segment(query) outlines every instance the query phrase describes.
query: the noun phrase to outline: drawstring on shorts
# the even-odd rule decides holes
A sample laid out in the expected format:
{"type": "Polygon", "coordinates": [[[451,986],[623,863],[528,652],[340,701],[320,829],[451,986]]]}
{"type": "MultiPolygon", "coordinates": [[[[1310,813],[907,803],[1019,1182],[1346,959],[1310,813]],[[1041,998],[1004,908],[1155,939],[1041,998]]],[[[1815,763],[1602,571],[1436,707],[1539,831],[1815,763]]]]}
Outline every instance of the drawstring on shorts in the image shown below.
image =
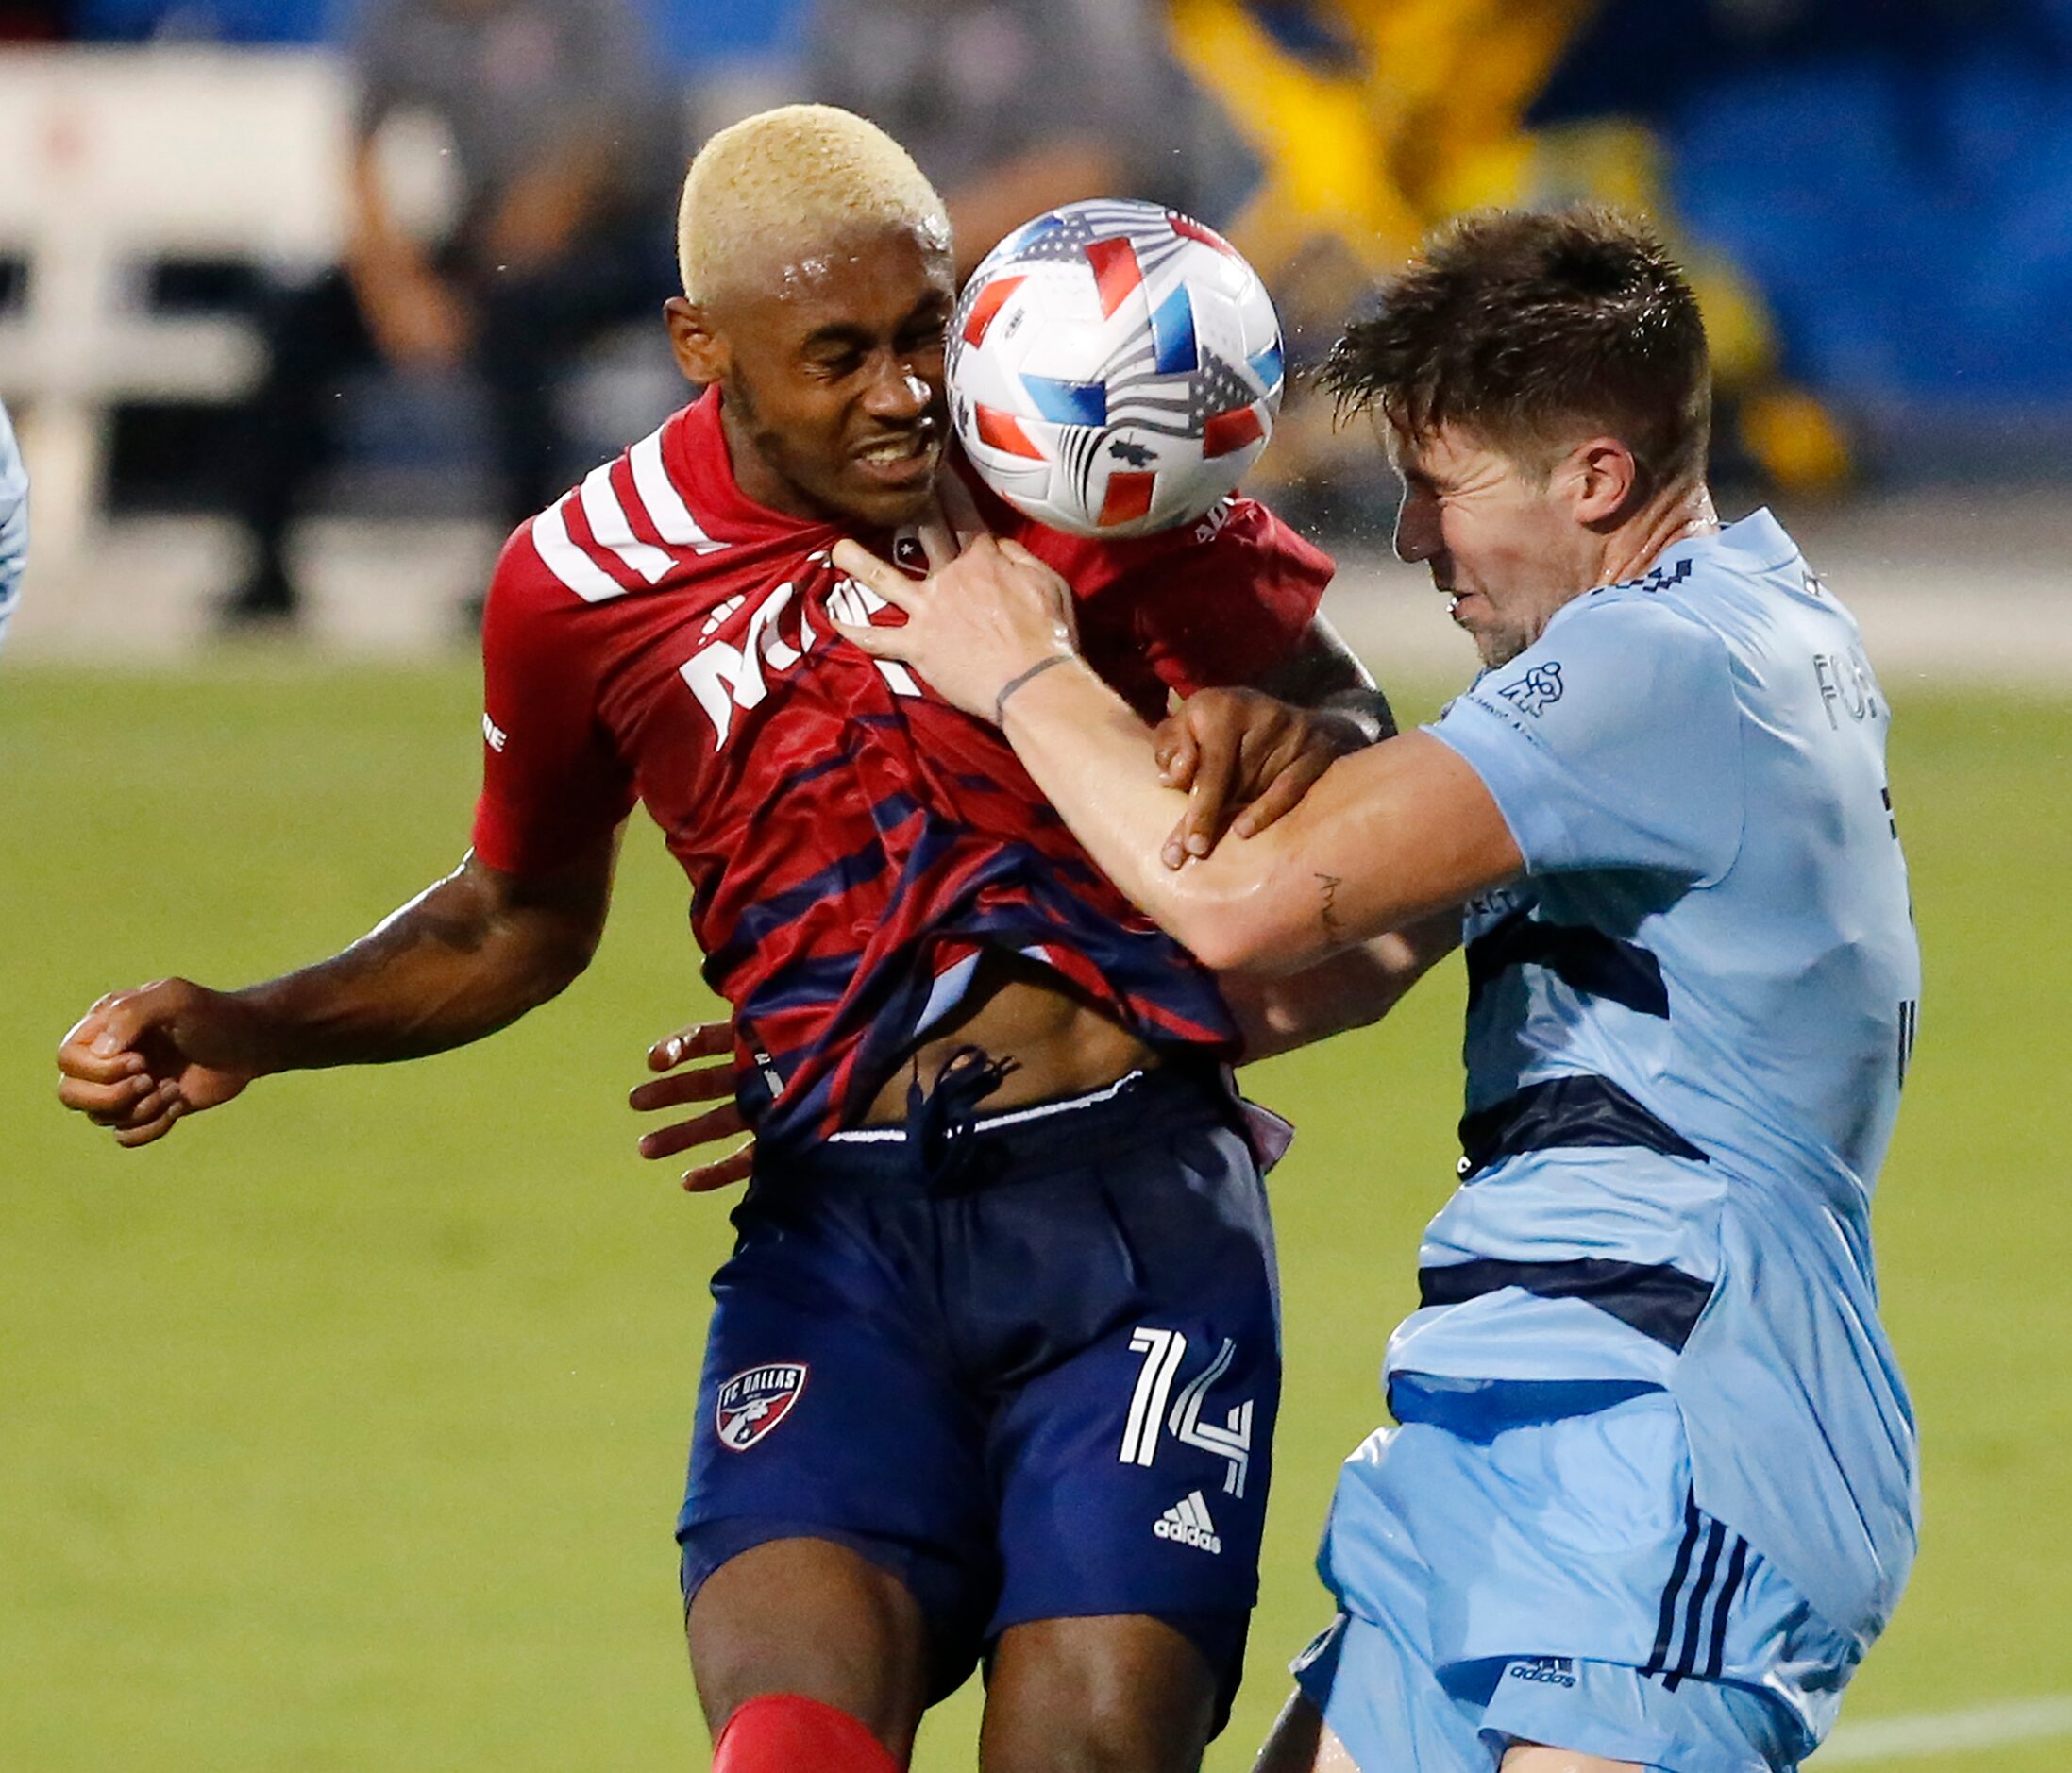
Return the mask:
{"type": "Polygon", "coordinates": [[[918,1067],[908,1090],[906,1132],[919,1167],[934,1193],[952,1193],[983,1178],[969,1174],[979,1146],[973,1137],[979,1107],[1019,1066],[1012,1057],[995,1059],[974,1044],[955,1049],[938,1069],[932,1088],[923,1092],[918,1067]]]}

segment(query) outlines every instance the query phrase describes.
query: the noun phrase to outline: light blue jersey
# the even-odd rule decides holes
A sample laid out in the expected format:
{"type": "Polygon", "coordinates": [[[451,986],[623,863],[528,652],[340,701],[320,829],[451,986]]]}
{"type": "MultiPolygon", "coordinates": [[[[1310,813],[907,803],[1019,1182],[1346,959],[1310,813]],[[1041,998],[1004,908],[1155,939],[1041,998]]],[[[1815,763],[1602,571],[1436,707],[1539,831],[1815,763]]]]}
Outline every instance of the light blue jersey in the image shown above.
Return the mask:
{"type": "Polygon", "coordinates": [[[1319,1563],[1341,1616],[1296,1667],[1302,1687],[1363,1768],[1486,1773],[1510,1741],[1535,1741],[1681,1773],[1780,1773],[1822,1740],[1852,1670],[1891,1613],[1915,1551],[1917,1499],[1912,1416],[1877,1314],[1867,1216],[1915,1028],[1919,961],[1883,759],[1889,714],[1855,628],[1768,513],[1668,549],[1644,577],[1574,599],[1520,657],[1486,674],[1430,729],[1474,769],[1496,802],[1527,864],[1519,883],[1469,907],[1463,1184],[1429,1226],[1420,1256],[1423,1306],[1396,1330],[1386,1361],[1396,1427],[1380,1429],[1343,1467],[1319,1563]]]}
{"type": "Polygon", "coordinates": [[[0,405],[0,640],[4,640],[7,624],[19,599],[27,553],[27,478],[5,407],[0,405]]]}
{"type": "Polygon", "coordinates": [[[1776,520],[1765,512],[1668,549],[1644,577],[1575,599],[1519,658],[1483,676],[1431,730],[1472,766],[1496,801],[1527,863],[1525,881],[1470,908],[1464,1184],[1430,1226],[1420,1258],[1424,1306],[1399,1327],[1387,1357],[1391,1385],[1499,1379],[1645,1381],[1670,1391],[1686,1419],[1697,1506],[1746,1536],[1838,1629],[1866,1645],[1887,1620],[1913,1557],[1918,1502],[1912,1412],[1878,1318],[1867,1216],[1913,1038],[1921,978],[1907,881],[1884,769],[1889,712],[1850,616],[1827,593],[1776,520]]]}

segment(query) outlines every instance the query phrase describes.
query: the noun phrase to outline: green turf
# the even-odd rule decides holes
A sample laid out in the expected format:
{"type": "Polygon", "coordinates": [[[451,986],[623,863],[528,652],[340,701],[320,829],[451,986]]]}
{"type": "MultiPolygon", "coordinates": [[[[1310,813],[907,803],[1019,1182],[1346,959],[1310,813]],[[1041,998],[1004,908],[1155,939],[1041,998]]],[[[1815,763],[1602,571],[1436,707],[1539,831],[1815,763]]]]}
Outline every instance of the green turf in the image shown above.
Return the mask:
{"type": "MultiPolygon", "coordinates": [[[[150,1152],[122,1155],[52,1102],[51,1047],[97,992],[172,970],[238,983],[335,947],[454,861],[463,845],[478,750],[471,672],[249,665],[161,678],[19,667],[0,672],[0,1767],[18,1769],[645,1768],[699,1765],[702,1741],[680,1660],[670,1538],[708,1274],[727,1239],[722,1207],[682,1197],[631,1152],[633,1119],[618,1105],[646,1040],[700,1007],[680,881],[649,831],[632,840],[613,926],[596,967],[565,998],[482,1048],[406,1068],[278,1079],[150,1152]]],[[[2060,900],[2072,852],[2057,805],[2072,762],[2072,701],[1905,698],[1893,771],[1929,957],[1921,1052],[1878,1218],[1889,1316],[1925,1421],[1929,1530],[1913,1590],[1850,1702],[1862,1718],[2072,1690],[2072,1397],[2061,1373],[2072,1339],[2064,1014],[2072,975],[2060,900]]],[[[1377,1416],[1373,1376],[1386,1328],[1407,1303],[1416,1229],[1449,1186],[1458,979],[1435,980],[1384,1029],[1263,1069],[1251,1087],[1305,1128],[1275,1185],[1287,1286],[1289,1384],[1250,1682],[1211,1766],[1239,1769],[1286,1687],[1278,1666],[1324,1616],[1306,1562],[1337,1461],[1377,1416]]],[[[970,1767],[971,1693],[930,1723],[918,1766],[970,1767]]],[[[2063,1762],[2064,1742],[1910,1765],[2037,1770],[2063,1762]]]]}

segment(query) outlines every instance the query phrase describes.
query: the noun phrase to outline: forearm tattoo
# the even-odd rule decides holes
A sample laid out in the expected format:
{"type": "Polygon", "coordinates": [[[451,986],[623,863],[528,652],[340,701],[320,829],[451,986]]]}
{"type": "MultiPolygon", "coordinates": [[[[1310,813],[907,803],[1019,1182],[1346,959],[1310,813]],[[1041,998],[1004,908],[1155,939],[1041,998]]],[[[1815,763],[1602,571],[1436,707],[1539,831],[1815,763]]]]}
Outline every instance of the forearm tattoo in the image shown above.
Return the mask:
{"type": "Polygon", "coordinates": [[[1320,884],[1322,898],[1320,912],[1322,924],[1326,934],[1334,939],[1343,939],[1343,925],[1336,905],[1336,897],[1343,877],[1334,874],[1318,871],[1313,875],[1320,884]]]}

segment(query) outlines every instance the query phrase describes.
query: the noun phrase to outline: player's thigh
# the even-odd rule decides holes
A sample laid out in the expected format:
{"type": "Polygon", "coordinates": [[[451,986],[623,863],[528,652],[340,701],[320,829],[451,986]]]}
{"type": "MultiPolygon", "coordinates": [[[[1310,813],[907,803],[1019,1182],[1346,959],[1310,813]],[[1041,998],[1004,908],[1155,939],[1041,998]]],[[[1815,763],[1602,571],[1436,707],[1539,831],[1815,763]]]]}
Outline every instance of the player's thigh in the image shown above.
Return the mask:
{"type": "Polygon", "coordinates": [[[889,1219],[869,1201],[758,1204],[753,1193],[736,1212],[737,1247],[716,1276],[683,1506],[678,1524],[693,1665],[709,1717],[717,1727],[739,1703],[761,1693],[797,1692],[851,1712],[890,1737],[908,1732],[923,1702],[960,1680],[976,1660],[991,1598],[990,1513],[981,1450],[924,1316],[908,1309],[917,1286],[897,1211],[889,1219]]]}
{"type": "Polygon", "coordinates": [[[1047,1298],[1053,1346],[996,1412],[988,1427],[988,1468],[996,1477],[1003,1580],[992,1635],[1026,1622],[1142,1614],[1172,1623],[1214,1657],[1242,1647],[1242,1623],[1254,1605],[1280,1378],[1277,1300],[1263,1191],[1250,1155],[1234,1134],[1213,1124],[1104,1155],[1091,1184],[1071,1194],[1025,1191],[1030,1198],[1002,1205],[1031,1218],[1023,1242],[1068,1223],[1082,1255],[1055,1265],[1071,1276],[1047,1298]]]}
{"type": "Polygon", "coordinates": [[[1199,1647],[1171,1624],[1139,1614],[1035,1620],[1010,1628],[999,1639],[988,1681],[980,1759],[985,1773],[1188,1773],[1198,1766],[1218,1714],[1219,1677],[1199,1647]]]}
{"type": "Polygon", "coordinates": [[[1607,1759],[1602,1757],[1534,1744],[1515,1744],[1505,1752],[1501,1764],[1502,1773],[1644,1773],[1639,1764],[1607,1759]]]}
{"type": "Polygon", "coordinates": [[[715,1737],[742,1704],[764,1695],[791,1694],[835,1707],[861,1720],[898,1758],[906,1756],[927,1698],[928,1639],[920,1605],[902,1582],[853,1550],[826,1540],[800,1536],[759,1544],[722,1563],[699,1588],[686,1617],[686,1637],[700,1703],[715,1737]]]}
{"type": "Polygon", "coordinates": [[[1299,1691],[1291,1695],[1270,1731],[1254,1766],[1254,1773],[1361,1773],[1356,1763],[1315,1706],[1299,1691]]]}

